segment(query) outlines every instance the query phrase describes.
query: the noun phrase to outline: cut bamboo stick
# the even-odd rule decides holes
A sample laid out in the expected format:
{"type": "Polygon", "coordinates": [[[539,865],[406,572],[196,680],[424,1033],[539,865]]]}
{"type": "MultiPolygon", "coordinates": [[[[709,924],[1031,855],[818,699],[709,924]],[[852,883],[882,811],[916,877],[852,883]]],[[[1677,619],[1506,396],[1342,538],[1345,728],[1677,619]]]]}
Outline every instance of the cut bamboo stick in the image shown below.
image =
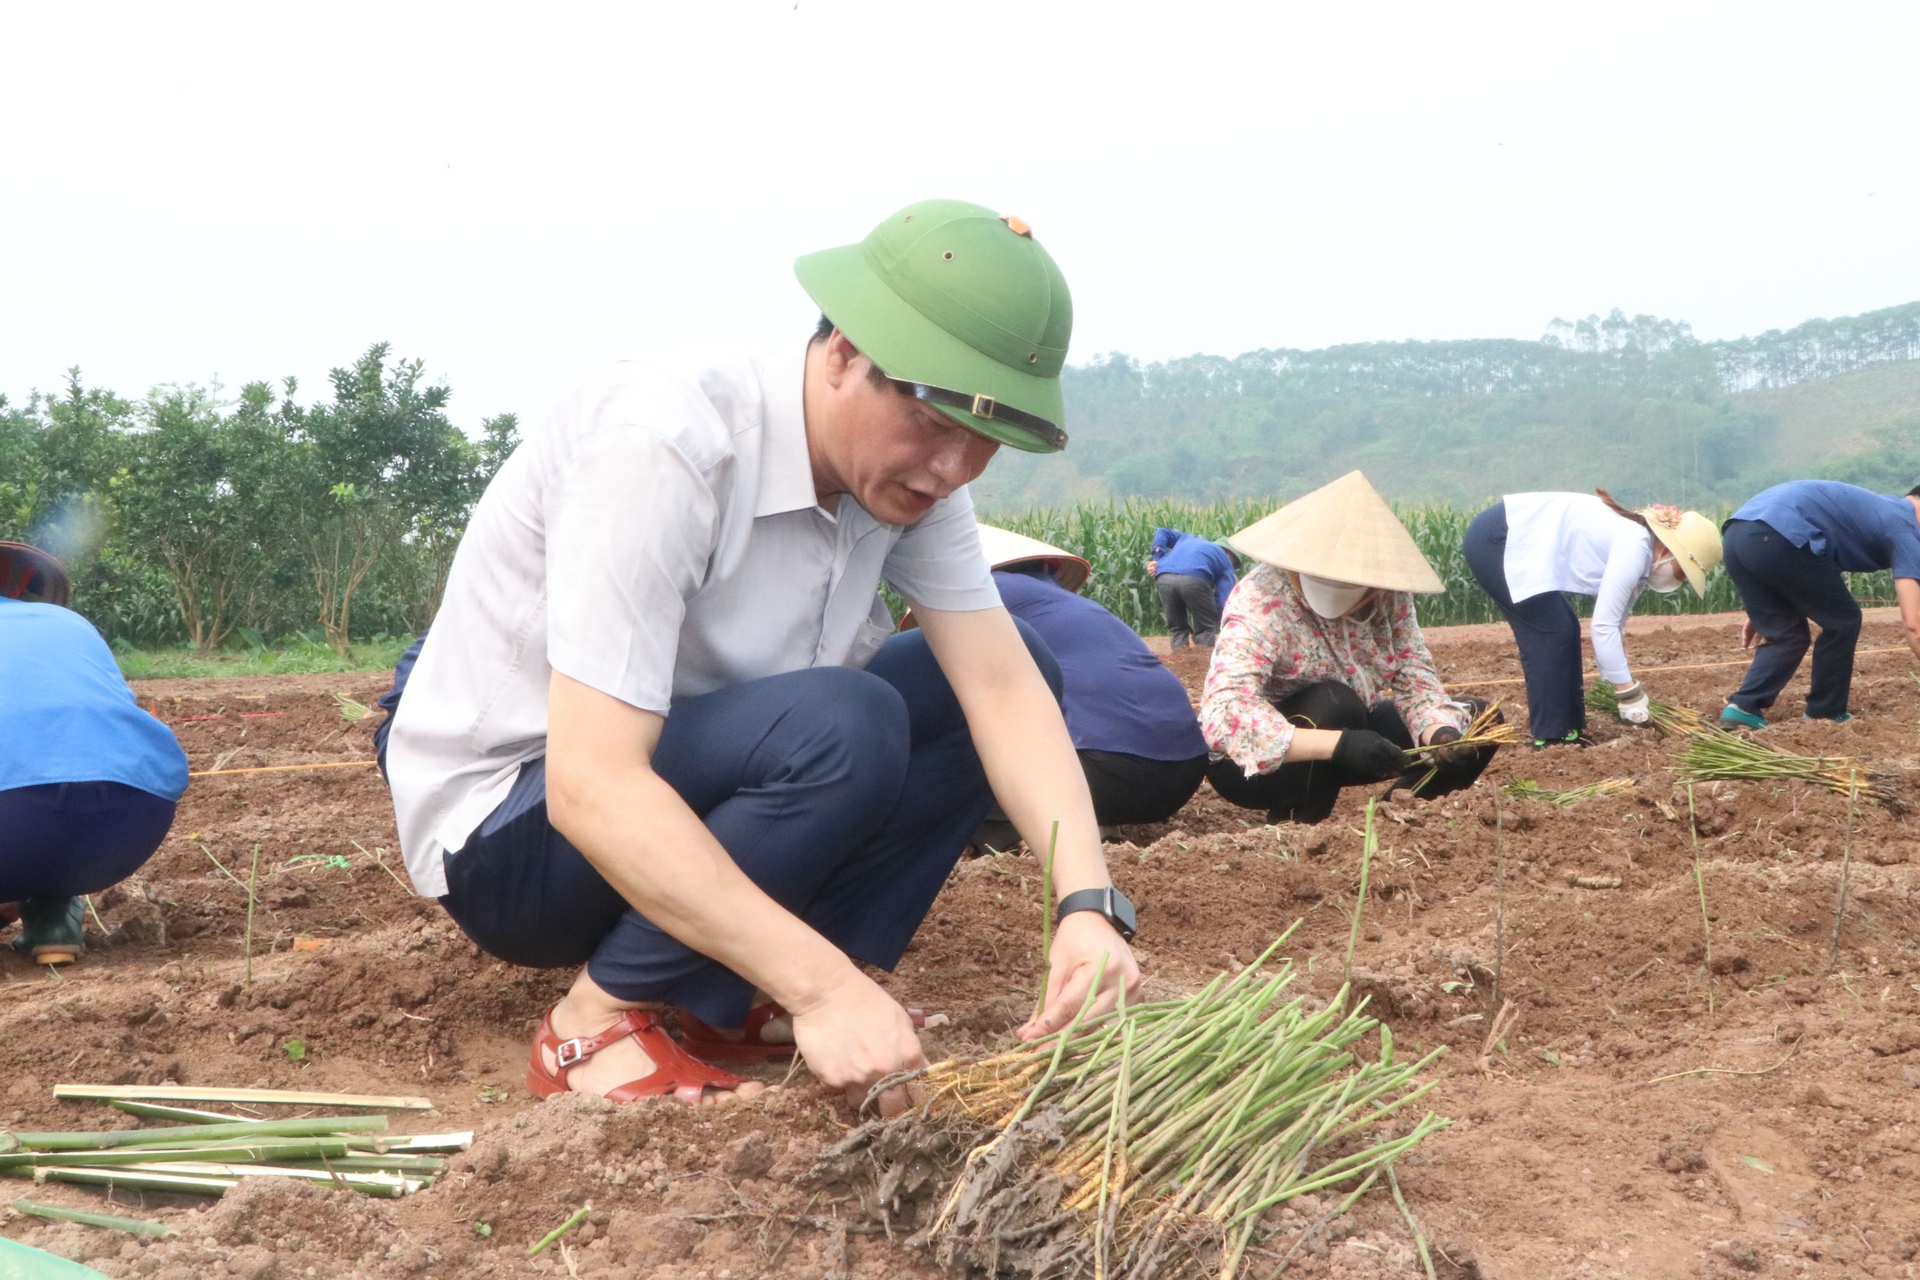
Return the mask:
{"type": "Polygon", "coordinates": [[[291,1164],[230,1164],[214,1162],[178,1161],[149,1166],[136,1166],[140,1172],[152,1172],[165,1176],[181,1176],[220,1179],[265,1176],[286,1177],[323,1184],[344,1185],[356,1191],[396,1198],[430,1186],[432,1177],[413,1177],[375,1172],[330,1171],[324,1168],[309,1168],[291,1164]]]}
{"type": "Polygon", "coordinates": [[[177,1236],[179,1232],[163,1223],[74,1209],[23,1199],[11,1201],[11,1208],[17,1212],[51,1220],[71,1222],[157,1238],[177,1236]]]}
{"type": "Polygon", "coordinates": [[[198,1159],[224,1162],[255,1162],[267,1160],[329,1158],[351,1154],[348,1142],[343,1139],[238,1144],[218,1142],[199,1145],[137,1146],[85,1151],[24,1151],[0,1156],[0,1174],[30,1174],[35,1165],[102,1166],[125,1166],[171,1160],[198,1159]]]}
{"type": "Polygon", "coordinates": [[[205,1088],[186,1086],[130,1086],[72,1083],[55,1085],[54,1098],[108,1101],[118,1100],[251,1103],[281,1105],[356,1107],[387,1110],[431,1110],[435,1105],[426,1097],[343,1094],[249,1088],[205,1088]]]}
{"type": "Polygon", "coordinates": [[[177,1121],[192,1124],[221,1123],[240,1123],[248,1121],[248,1117],[219,1112],[165,1106],[122,1099],[110,1100],[108,1105],[127,1113],[144,1118],[177,1121]]]}
{"type": "Polygon", "coordinates": [[[470,1148],[475,1137],[472,1131],[432,1135],[415,1135],[389,1138],[384,1141],[383,1148],[387,1153],[396,1154],[410,1153],[415,1154],[460,1152],[470,1148]]]}
{"type": "Polygon", "coordinates": [[[100,1150],[132,1146],[174,1146],[205,1141],[262,1137],[300,1137],[332,1134],[381,1132],[389,1125],[385,1115],[234,1122],[160,1128],[82,1132],[19,1132],[11,1135],[20,1147],[38,1151],[71,1151],[100,1150]]]}
{"type": "Polygon", "coordinates": [[[139,1168],[99,1168],[52,1166],[35,1170],[35,1181],[50,1180],[76,1183],[105,1185],[109,1187],[168,1191],[218,1196],[238,1183],[238,1177],[217,1178],[150,1171],[139,1168]]]}

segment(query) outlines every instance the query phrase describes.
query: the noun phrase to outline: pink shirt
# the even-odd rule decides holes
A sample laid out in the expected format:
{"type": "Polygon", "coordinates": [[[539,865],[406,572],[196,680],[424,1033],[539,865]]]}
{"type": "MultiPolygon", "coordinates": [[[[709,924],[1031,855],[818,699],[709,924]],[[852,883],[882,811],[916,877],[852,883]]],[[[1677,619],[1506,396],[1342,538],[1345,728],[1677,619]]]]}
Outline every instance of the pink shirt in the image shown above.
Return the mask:
{"type": "Polygon", "coordinates": [[[1418,626],[1411,593],[1387,592],[1355,615],[1329,621],[1311,611],[1284,571],[1263,564],[1239,582],[1226,604],[1200,707],[1201,729],[1212,751],[1236,761],[1249,777],[1274,771],[1284,760],[1295,730],[1274,704],[1312,682],[1332,680],[1349,686],[1369,704],[1391,699],[1417,741],[1439,726],[1465,730],[1469,715],[1454,705],[1440,681],[1418,626]]]}

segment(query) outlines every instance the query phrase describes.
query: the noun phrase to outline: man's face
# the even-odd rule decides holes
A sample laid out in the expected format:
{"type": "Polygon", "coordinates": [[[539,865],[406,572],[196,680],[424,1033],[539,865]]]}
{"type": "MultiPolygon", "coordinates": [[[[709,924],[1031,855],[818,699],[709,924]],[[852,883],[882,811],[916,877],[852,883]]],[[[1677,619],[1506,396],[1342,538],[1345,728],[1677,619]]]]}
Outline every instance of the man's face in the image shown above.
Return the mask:
{"type": "Polygon", "coordinates": [[[909,525],[922,518],[936,502],[979,477],[998,448],[998,443],[971,431],[932,407],[885,384],[876,387],[867,375],[871,364],[836,332],[824,345],[822,397],[809,400],[809,439],[813,455],[816,491],[823,500],[835,493],[848,493],[879,520],[892,525],[909,525]],[[822,411],[816,423],[813,411],[817,404],[822,411]]]}

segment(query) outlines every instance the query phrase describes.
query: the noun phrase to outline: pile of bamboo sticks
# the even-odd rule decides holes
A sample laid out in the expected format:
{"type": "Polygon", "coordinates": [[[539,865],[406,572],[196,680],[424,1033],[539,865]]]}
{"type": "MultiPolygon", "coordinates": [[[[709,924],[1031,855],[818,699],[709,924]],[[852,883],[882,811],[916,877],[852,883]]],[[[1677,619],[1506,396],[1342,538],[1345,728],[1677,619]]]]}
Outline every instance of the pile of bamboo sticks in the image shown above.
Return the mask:
{"type": "Polygon", "coordinates": [[[55,1097],[95,1099],[140,1118],[172,1122],[163,1126],[97,1131],[0,1133],[0,1175],[122,1188],[219,1195],[247,1176],[282,1176],[333,1185],[371,1195],[396,1198],[430,1187],[447,1165],[445,1156],[471,1145],[472,1132],[387,1137],[388,1116],[377,1114],[263,1120],[170,1104],[185,1101],[374,1108],[384,1111],[431,1107],[426,1099],[263,1090],[60,1085],[55,1097]]]}

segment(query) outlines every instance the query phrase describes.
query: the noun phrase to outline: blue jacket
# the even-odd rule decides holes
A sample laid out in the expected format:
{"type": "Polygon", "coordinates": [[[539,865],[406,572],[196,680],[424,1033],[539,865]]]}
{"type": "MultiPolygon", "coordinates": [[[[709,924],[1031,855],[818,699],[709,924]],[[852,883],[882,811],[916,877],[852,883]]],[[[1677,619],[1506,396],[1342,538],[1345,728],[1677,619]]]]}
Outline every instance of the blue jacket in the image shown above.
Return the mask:
{"type": "Polygon", "coordinates": [[[1222,609],[1237,580],[1232,561],[1226,550],[1214,542],[1173,529],[1157,528],[1154,533],[1152,557],[1158,564],[1157,575],[1167,573],[1182,574],[1200,578],[1213,584],[1218,604],[1222,609]]]}

